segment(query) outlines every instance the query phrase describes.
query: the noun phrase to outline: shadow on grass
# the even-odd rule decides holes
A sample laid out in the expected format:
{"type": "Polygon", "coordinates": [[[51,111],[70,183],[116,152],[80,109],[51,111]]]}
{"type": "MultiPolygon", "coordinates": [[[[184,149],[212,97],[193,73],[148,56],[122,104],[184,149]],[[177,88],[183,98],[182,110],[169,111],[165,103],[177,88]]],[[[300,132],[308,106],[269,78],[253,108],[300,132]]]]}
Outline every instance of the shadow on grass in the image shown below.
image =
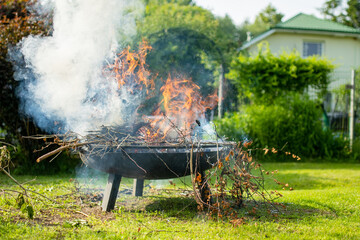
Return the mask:
{"type": "Polygon", "coordinates": [[[198,215],[197,205],[195,200],[190,197],[177,197],[161,196],[149,195],[151,196],[138,197],[128,196],[124,196],[119,199],[116,205],[119,209],[130,212],[150,213],[151,214],[159,215],[166,218],[169,217],[176,217],[180,219],[192,219],[198,215]]]}
{"type": "Polygon", "coordinates": [[[175,217],[180,218],[191,219],[195,217],[199,214],[196,201],[192,198],[186,197],[159,197],[159,198],[155,200],[151,203],[146,206],[145,210],[149,212],[160,212],[166,216],[169,217],[175,217]]]}
{"type": "MultiPolygon", "coordinates": [[[[190,220],[201,217],[205,217],[206,211],[203,212],[199,211],[195,200],[189,197],[177,197],[155,196],[149,196],[147,197],[135,198],[131,201],[125,201],[120,203],[120,205],[125,211],[155,214],[163,218],[167,218],[172,217],[184,220],[190,220]]],[[[276,208],[267,203],[251,201],[246,201],[244,206],[236,209],[239,217],[245,217],[252,220],[265,222],[270,221],[292,220],[296,221],[301,219],[319,215],[336,217],[334,210],[320,203],[318,205],[325,208],[315,208],[307,205],[291,204],[286,204],[284,208],[280,206],[276,206],[276,208]],[[251,211],[256,207],[256,212],[251,211]]]]}

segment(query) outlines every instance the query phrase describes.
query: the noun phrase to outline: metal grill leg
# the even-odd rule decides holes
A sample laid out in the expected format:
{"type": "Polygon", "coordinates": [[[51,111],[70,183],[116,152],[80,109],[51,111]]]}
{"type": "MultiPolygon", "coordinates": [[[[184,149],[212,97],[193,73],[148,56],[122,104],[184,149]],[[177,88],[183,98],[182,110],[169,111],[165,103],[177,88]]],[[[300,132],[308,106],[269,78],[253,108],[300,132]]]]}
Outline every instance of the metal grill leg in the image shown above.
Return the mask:
{"type": "Polygon", "coordinates": [[[133,190],[133,196],[143,196],[143,195],[144,179],[134,179],[133,190]]]}
{"type": "Polygon", "coordinates": [[[108,180],[104,193],[103,201],[102,206],[103,211],[107,211],[108,212],[114,209],[116,201],[120,183],[121,181],[121,175],[113,174],[109,174],[108,180]]]}

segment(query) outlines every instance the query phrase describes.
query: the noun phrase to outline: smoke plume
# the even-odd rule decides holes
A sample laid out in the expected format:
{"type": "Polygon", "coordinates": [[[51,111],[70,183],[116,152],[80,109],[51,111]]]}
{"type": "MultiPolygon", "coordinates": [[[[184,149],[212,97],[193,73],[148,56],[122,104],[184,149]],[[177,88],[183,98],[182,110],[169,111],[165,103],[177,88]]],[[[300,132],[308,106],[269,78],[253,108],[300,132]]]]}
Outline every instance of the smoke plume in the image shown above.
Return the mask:
{"type": "Polygon", "coordinates": [[[82,134],[89,130],[98,128],[102,125],[119,124],[124,124],[124,115],[133,110],[128,104],[134,105],[138,100],[136,95],[129,95],[125,92],[119,92],[115,81],[109,76],[104,76],[103,69],[107,62],[111,62],[116,54],[136,33],[135,19],[142,13],[143,7],[139,1],[113,0],[70,0],[54,1],[45,0],[36,5],[39,12],[49,12],[50,7],[53,12],[53,31],[51,37],[30,36],[22,40],[18,46],[20,54],[14,54],[12,58],[18,61],[20,55],[24,65],[15,67],[15,77],[21,84],[17,91],[22,103],[22,107],[25,114],[33,118],[37,125],[44,130],[57,133],[69,130],[82,134]]]}

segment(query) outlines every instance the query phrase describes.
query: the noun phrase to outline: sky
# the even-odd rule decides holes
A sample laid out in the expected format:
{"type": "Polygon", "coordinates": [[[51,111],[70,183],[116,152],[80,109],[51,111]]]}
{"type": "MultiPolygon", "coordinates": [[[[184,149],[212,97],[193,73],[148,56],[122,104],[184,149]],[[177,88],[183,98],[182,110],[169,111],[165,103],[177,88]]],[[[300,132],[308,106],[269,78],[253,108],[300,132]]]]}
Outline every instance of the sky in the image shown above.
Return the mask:
{"type": "Polygon", "coordinates": [[[270,3],[276,8],[278,12],[284,14],[283,21],[285,21],[292,17],[301,12],[307,14],[312,14],[318,17],[322,17],[319,10],[318,10],[323,4],[326,0],[260,0],[195,0],[196,4],[200,6],[210,10],[214,14],[218,16],[225,16],[226,13],[233,19],[234,23],[238,25],[248,19],[252,22],[257,14],[263,10],[270,3]]]}

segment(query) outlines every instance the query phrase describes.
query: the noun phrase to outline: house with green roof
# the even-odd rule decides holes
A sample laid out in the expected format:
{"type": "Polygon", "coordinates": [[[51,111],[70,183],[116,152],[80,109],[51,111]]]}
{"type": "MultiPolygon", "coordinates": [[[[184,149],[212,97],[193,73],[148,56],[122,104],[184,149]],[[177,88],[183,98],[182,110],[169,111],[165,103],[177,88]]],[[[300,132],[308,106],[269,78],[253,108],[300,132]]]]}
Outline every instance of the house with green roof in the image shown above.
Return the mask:
{"type": "Polygon", "coordinates": [[[301,13],[284,22],[278,24],[274,27],[247,42],[242,46],[241,50],[246,50],[251,53],[258,50],[257,45],[262,41],[268,41],[270,50],[274,53],[280,53],[284,51],[290,51],[297,50],[304,58],[312,55],[320,55],[332,60],[337,67],[334,72],[333,76],[333,81],[328,88],[333,89],[343,84],[349,83],[351,78],[351,69],[360,67],[360,30],[334,22],[317,18],[311,15],[301,13]]]}

